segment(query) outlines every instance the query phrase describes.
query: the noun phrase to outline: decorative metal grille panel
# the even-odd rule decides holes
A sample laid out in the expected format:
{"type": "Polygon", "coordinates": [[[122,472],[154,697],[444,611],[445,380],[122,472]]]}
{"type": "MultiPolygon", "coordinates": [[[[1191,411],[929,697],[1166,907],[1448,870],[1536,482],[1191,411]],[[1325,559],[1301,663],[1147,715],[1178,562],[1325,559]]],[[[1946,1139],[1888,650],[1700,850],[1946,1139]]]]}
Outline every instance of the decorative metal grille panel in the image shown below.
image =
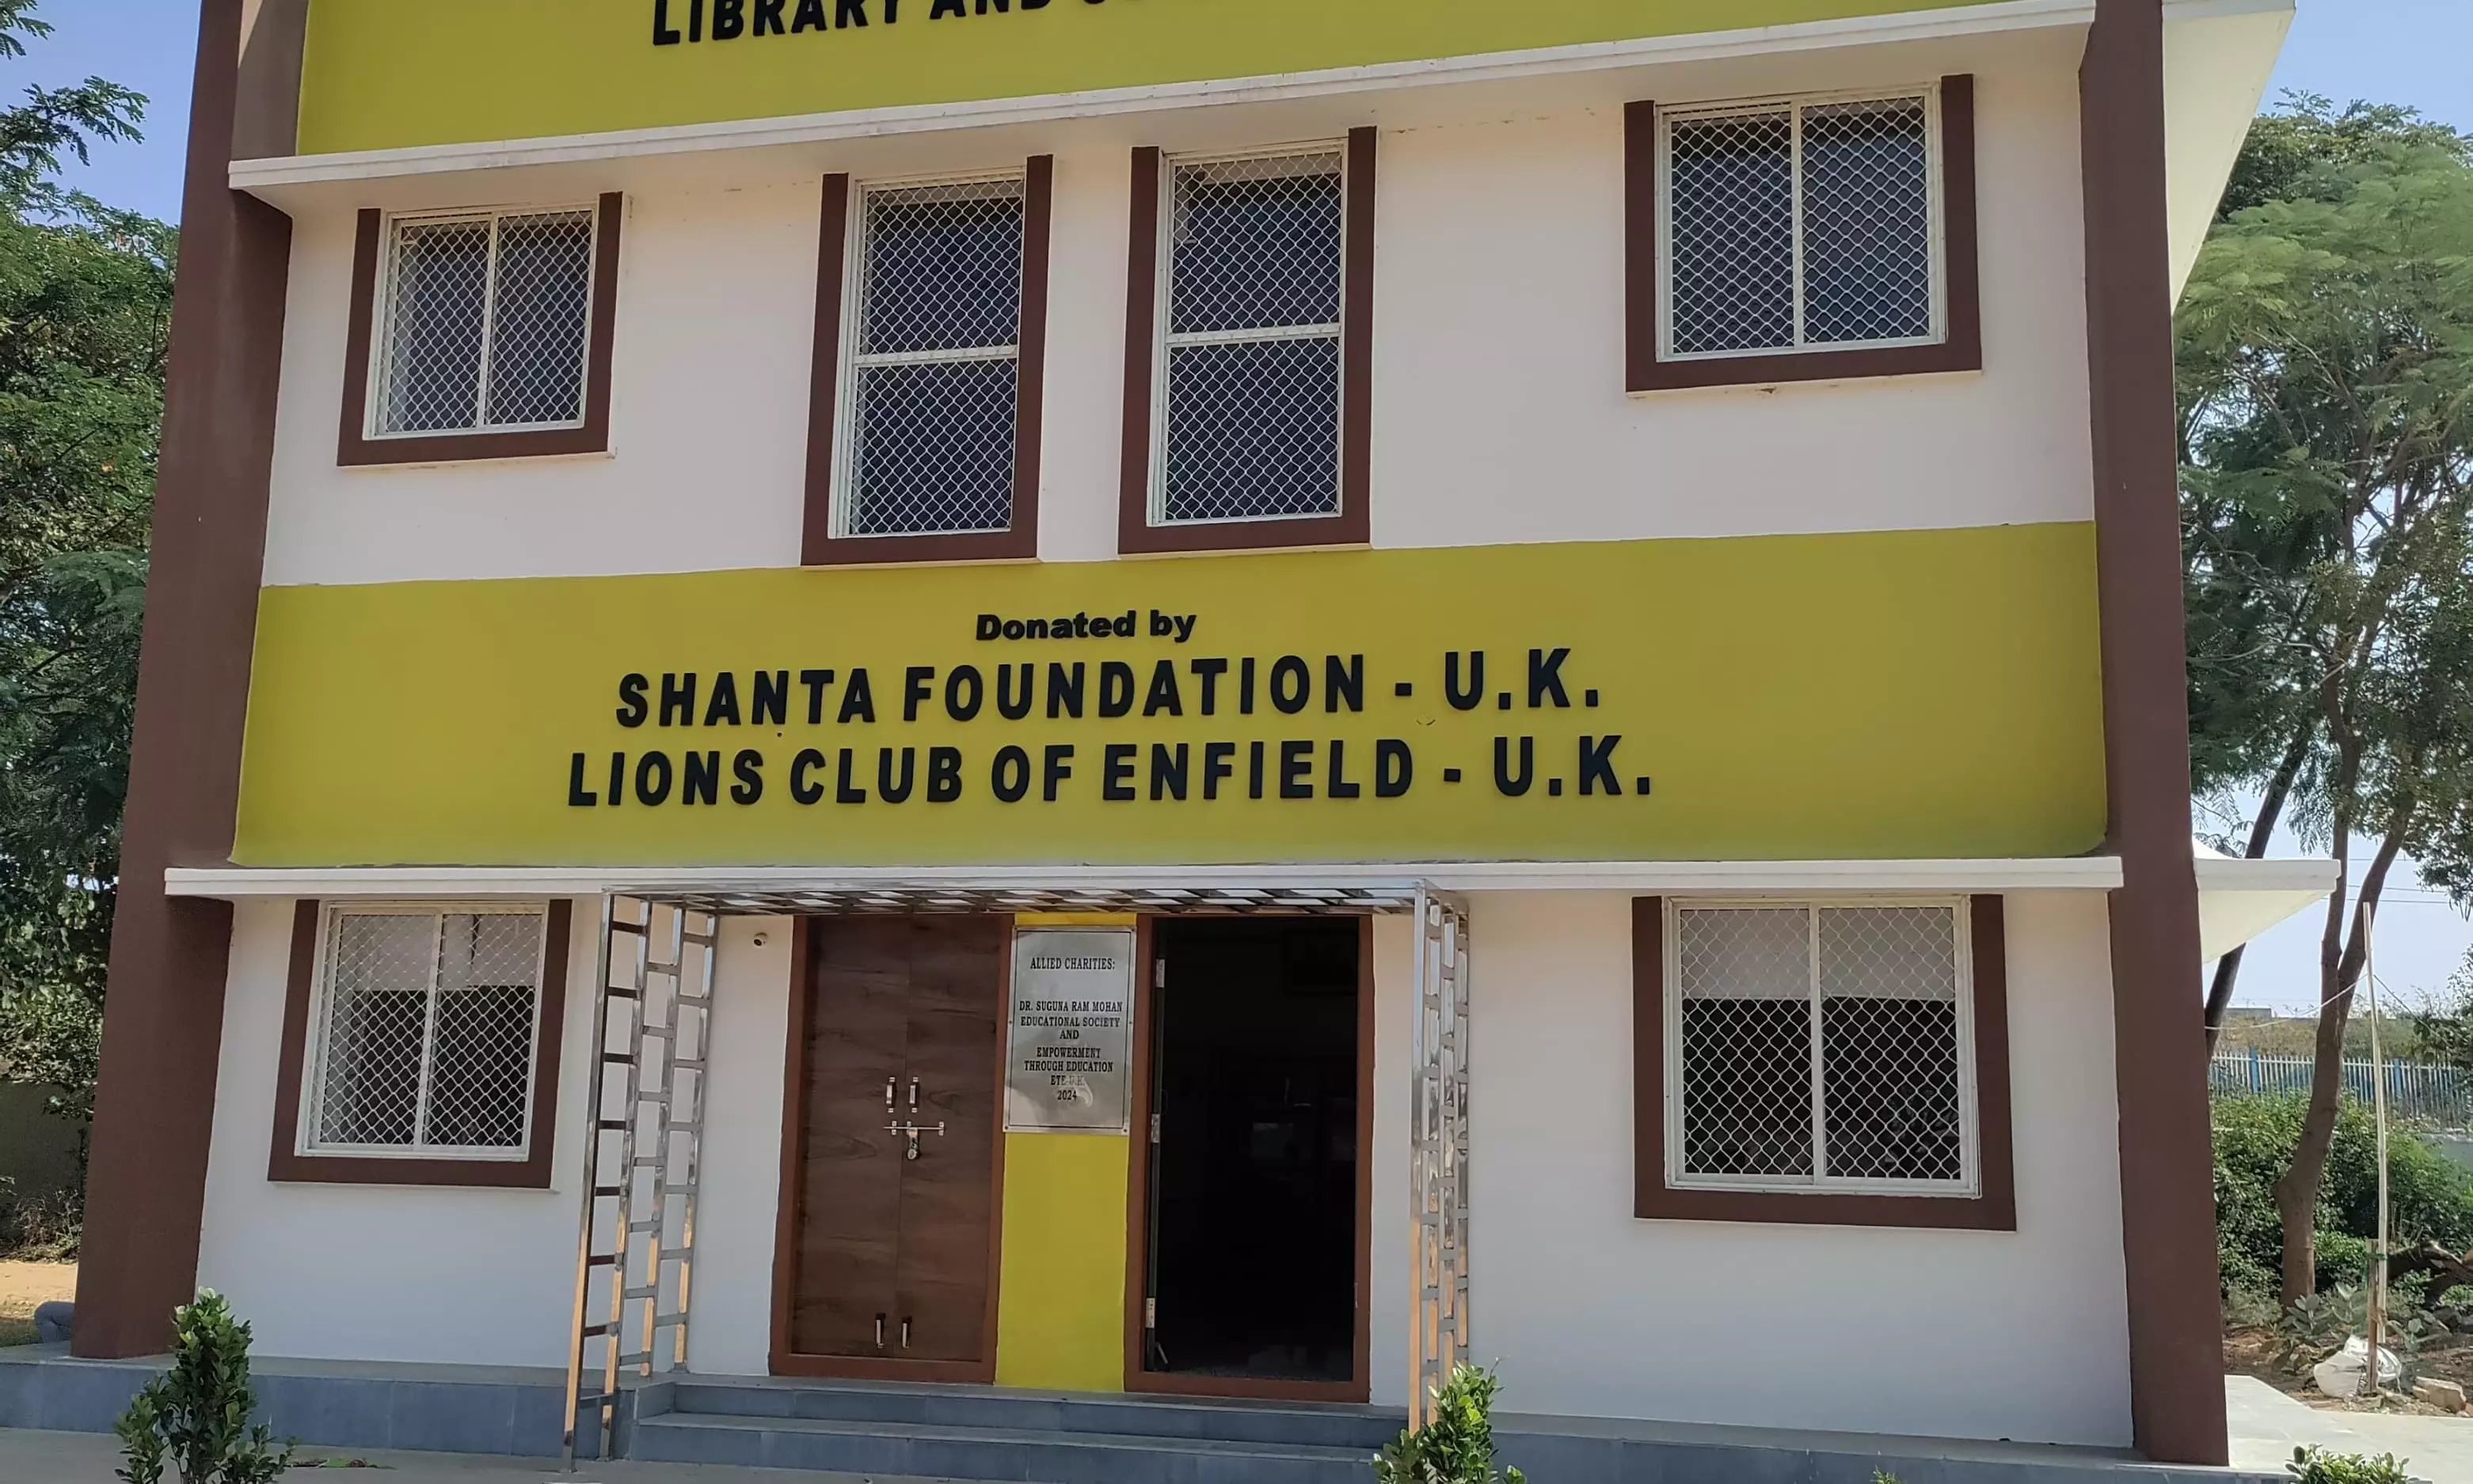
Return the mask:
{"type": "Polygon", "coordinates": [[[1415,978],[1409,1137],[1412,1242],[1409,1424],[1412,1429],[1430,1418],[1435,1394],[1456,1367],[1471,1357],[1469,1111],[1471,980],[1467,913],[1459,902],[1420,887],[1414,896],[1415,978]]]}
{"type": "Polygon", "coordinates": [[[595,236],[593,213],[582,210],[397,222],[393,232],[378,423],[379,434],[436,433],[504,427],[574,425],[582,419],[595,236]]]}
{"type": "Polygon", "coordinates": [[[1667,122],[1665,151],[1666,352],[1678,357],[1931,341],[1939,333],[1935,302],[1936,247],[1929,99],[1913,96],[1672,116],[1667,122]]]}
{"type": "Polygon", "coordinates": [[[330,937],[311,1148],[327,1150],[520,1153],[525,1146],[545,916],[540,913],[401,913],[343,911],[330,918],[330,937]]]}
{"type": "Polygon", "coordinates": [[[1331,150],[1293,155],[1179,162],[1172,165],[1164,415],[1156,518],[1165,522],[1237,520],[1333,514],[1338,510],[1339,363],[1344,273],[1344,174],[1342,154],[1331,150]]]}
{"type": "Polygon", "coordinates": [[[1681,1109],[1679,1175],[1750,1184],[1960,1186],[1970,1179],[1966,1051],[1957,907],[1934,905],[1686,907],[1675,912],[1676,1072],[1681,1109]]]}
{"type": "Polygon", "coordinates": [[[1024,215],[1023,183],[1018,180],[870,190],[864,193],[845,535],[876,536],[1003,531],[1011,525],[1024,215]]]}

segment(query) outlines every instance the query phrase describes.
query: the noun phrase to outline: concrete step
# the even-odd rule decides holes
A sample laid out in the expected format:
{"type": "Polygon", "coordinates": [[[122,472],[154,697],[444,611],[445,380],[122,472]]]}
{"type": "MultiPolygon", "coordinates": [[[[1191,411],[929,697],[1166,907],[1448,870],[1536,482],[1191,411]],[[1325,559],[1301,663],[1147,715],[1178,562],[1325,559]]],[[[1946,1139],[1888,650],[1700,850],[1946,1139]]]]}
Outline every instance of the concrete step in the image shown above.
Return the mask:
{"type": "Polygon", "coordinates": [[[1359,1405],[1290,1404],[1133,1395],[1067,1395],[998,1388],[933,1386],[889,1382],[765,1383],[677,1378],[660,1395],[646,1397],[640,1413],[807,1420],[1034,1432],[1341,1448],[1362,1458],[1395,1438],[1405,1423],[1400,1410],[1359,1405]]]}
{"type": "Polygon", "coordinates": [[[629,1455],[639,1460],[1048,1484],[1364,1484],[1371,1451],[1360,1448],[1287,1445],[1218,1439],[798,1417],[677,1411],[639,1417],[633,1426],[629,1455]]]}

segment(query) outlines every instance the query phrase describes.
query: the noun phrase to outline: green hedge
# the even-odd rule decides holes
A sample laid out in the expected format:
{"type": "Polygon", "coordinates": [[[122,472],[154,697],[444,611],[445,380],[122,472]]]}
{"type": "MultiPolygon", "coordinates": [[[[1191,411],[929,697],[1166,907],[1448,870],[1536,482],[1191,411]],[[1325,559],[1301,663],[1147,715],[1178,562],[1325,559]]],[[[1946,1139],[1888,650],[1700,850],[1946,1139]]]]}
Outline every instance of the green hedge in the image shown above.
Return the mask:
{"type": "MultiPolygon", "coordinates": [[[[2273,1183],[2287,1169],[2298,1138],[2306,1098],[2303,1094],[2218,1096],[2213,1105],[2215,1181],[2221,1258],[2226,1293],[2272,1298],[2279,1290],[2281,1237],[2273,1198],[2273,1183]]],[[[2367,1268],[2368,1239],[2375,1234],[2376,1187],[2375,1135],[2370,1110],[2347,1098],[2341,1106],[2321,1188],[2317,1215],[2317,1271],[2319,1287],[2360,1279],[2367,1268]]],[[[2400,1248],[2434,1239],[2460,1253],[2473,1246],[2473,1171],[2456,1163],[2430,1140],[2391,1123],[2389,1160],[2395,1243],[2400,1248]]]]}

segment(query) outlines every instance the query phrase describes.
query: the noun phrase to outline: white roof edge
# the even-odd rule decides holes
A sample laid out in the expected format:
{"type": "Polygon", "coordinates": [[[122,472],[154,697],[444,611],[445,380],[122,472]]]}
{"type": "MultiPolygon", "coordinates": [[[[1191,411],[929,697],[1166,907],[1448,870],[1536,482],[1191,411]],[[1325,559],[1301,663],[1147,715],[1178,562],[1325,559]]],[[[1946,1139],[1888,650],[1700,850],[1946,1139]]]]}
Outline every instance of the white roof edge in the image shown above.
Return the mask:
{"type": "Polygon", "coordinates": [[[168,896],[221,898],[388,897],[558,897],[637,891],[853,887],[895,883],[980,890],[1030,886],[1140,889],[1274,884],[1289,888],[1359,886],[1422,881],[1450,892],[1612,890],[1639,894],[1806,892],[1813,891],[1926,892],[2115,889],[2124,879],[2117,856],[2060,858],[1908,860],[1566,862],[1386,862],[1347,864],[902,867],[512,867],[170,868],[164,875],[168,896]]]}
{"type": "Polygon", "coordinates": [[[2200,853],[2195,860],[2199,891],[2305,892],[2320,898],[2332,891],[2338,878],[2336,862],[2326,858],[2243,858],[2200,853]]]}
{"type": "MultiPolygon", "coordinates": [[[[2089,24],[2096,0],[1991,0],[1987,3],[1803,23],[1249,77],[953,103],[907,106],[549,137],[233,160],[228,184],[243,191],[317,183],[596,161],[627,157],[793,145],[1141,112],[1177,108],[1282,101],[1408,86],[1470,83],[1858,45],[1922,40],[2089,24]]],[[[2179,4],[2249,4],[2255,0],[2174,0],[2179,4]]]]}

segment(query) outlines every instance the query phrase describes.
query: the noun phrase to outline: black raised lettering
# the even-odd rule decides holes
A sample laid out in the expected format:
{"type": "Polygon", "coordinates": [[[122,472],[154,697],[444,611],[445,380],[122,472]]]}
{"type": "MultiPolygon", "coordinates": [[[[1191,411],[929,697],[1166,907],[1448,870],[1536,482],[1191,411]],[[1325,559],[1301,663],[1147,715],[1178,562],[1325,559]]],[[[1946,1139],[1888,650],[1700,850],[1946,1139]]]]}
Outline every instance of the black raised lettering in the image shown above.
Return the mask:
{"type": "Polygon", "coordinates": [[[1446,694],[1450,705],[1455,709],[1468,710],[1476,708],[1483,699],[1485,665],[1485,656],[1483,651],[1471,651],[1469,655],[1469,668],[1466,689],[1462,688],[1460,675],[1460,652],[1449,652],[1446,657],[1446,694]]]}
{"type": "Polygon", "coordinates": [[[733,673],[726,671],[717,675],[702,724],[708,728],[719,725],[738,726],[742,724],[740,706],[733,673]]]}
{"type": "Polygon", "coordinates": [[[1528,653],[1527,677],[1527,704],[1532,709],[1544,706],[1546,696],[1551,695],[1553,706],[1567,709],[1571,704],[1560,674],[1560,668],[1570,656],[1569,647],[1560,647],[1552,650],[1531,649],[1528,653]]]}
{"type": "Polygon", "coordinates": [[[1008,803],[1018,802],[1027,794],[1030,778],[1030,764],[1027,753],[1020,746],[1007,745],[998,750],[993,761],[991,773],[991,789],[997,801],[1008,803]]]}
{"type": "Polygon", "coordinates": [[[821,725],[823,718],[824,691],[835,682],[835,671],[829,668],[817,669],[803,669],[799,676],[801,683],[807,692],[807,724],[811,726],[821,725]]]}
{"type": "Polygon", "coordinates": [[[618,685],[620,704],[613,713],[619,724],[630,729],[640,728],[649,716],[647,694],[649,682],[646,675],[631,673],[623,677],[618,685]]]}
{"type": "Polygon", "coordinates": [[[984,703],[984,682],[980,671],[974,666],[965,664],[956,668],[948,674],[945,691],[945,706],[949,717],[956,722],[970,722],[978,714],[984,703]]]}
{"type": "Polygon", "coordinates": [[[1033,664],[1021,663],[1018,665],[998,665],[996,671],[996,704],[1000,715],[1009,720],[1020,720],[1027,715],[1032,705],[1036,670],[1033,664]],[[1017,671],[1020,679],[1019,694],[1016,695],[1012,682],[1017,671]]]}
{"type": "Polygon", "coordinates": [[[906,802],[915,787],[917,763],[917,748],[903,747],[899,750],[900,765],[898,780],[894,773],[893,762],[896,750],[889,748],[879,748],[877,796],[886,802],[896,803],[906,802]]]}
{"type": "Polygon", "coordinates": [[[635,791],[637,802],[648,806],[657,806],[666,802],[674,781],[672,765],[666,754],[655,752],[645,754],[638,759],[635,774],[635,791]]]}
{"type": "Polygon", "coordinates": [[[1129,714],[1133,706],[1135,684],[1132,668],[1122,661],[1109,660],[1100,665],[1097,714],[1104,719],[1119,718],[1129,714]]]}
{"type": "Polygon", "coordinates": [[[682,805],[718,804],[718,784],[721,774],[720,755],[716,750],[701,753],[690,752],[684,754],[684,782],[681,792],[682,805]]]}
{"type": "Polygon", "coordinates": [[[932,803],[949,802],[958,799],[962,791],[960,773],[962,754],[959,749],[951,746],[936,746],[928,749],[925,801],[932,803]]]}
{"type": "Polygon", "coordinates": [[[745,31],[745,0],[712,0],[712,38],[717,41],[738,38],[745,31]]]}
{"type": "Polygon", "coordinates": [[[1354,799],[1361,796],[1361,784],[1344,778],[1344,741],[1334,738],[1330,744],[1330,760],[1327,774],[1326,796],[1336,799],[1354,799]]]}
{"type": "Polygon", "coordinates": [[[1609,795],[1620,796],[1623,791],[1614,768],[1613,757],[1615,749],[1621,739],[1620,733],[1602,737],[1581,736],[1579,743],[1578,792],[1584,797],[1592,795],[1600,783],[1609,795]]]}
{"type": "Polygon", "coordinates": [[[750,720],[755,725],[786,726],[787,703],[790,688],[789,672],[782,670],[772,672],[756,672],[754,678],[750,720]]]}
{"type": "Polygon", "coordinates": [[[1199,714],[1209,716],[1215,714],[1217,680],[1230,669],[1226,658],[1207,658],[1190,660],[1190,666],[1201,683],[1199,714]]]}
{"type": "Polygon", "coordinates": [[[732,769],[734,780],[729,792],[733,802],[743,805],[751,805],[760,801],[764,786],[761,770],[763,760],[761,753],[754,750],[740,750],[733,758],[732,769]]]}
{"type": "Polygon", "coordinates": [[[757,36],[785,34],[785,28],[782,15],[785,0],[755,0],[755,11],[751,33],[757,36]]]}
{"type": "Polygon", "coordinates": [[[1281,743],[1279,797],[1285,800],[1303,800],[1314,798],[1314,792],[1310,779],[1312,761],[1312,743],[1303,740],[1291,740],[1281,743]]]}
{"type": "Polygon", "coordinates": [[[862,804],[869,801],[864,786],[854,786],[853,750],[849,748],[838,749],[836,763],[835,802],[845,804],[862,804]]]}
{"type": "Polygon", "coordinates": [[[1217,799],[1219,782],[1234,776],[1233,760],[1236,744],[1226,741],[1213,741],[1204,743],[1202,767],[1204,799],[1211,802],[1217,799]]]}
{"type": "Polygon", "coordinates": [[[605,797],[609,806],[617,806],[623,802],[626,776],[626,754],[622,752],[612,752],[609,780],[605,797]]]}
{"type": "Polygon", "coordinates": [[[1188,744],[1180,742],[1172,745],[1155,743],[1151,746],[1149,796],[1154,802],[1169,796],[1180,802],[1187,800],[1189,757],[1188,744]]]}
{"type": "Polygon", "coordinates": [[[1050,744],[1044,749],[1042,800],[1048,802],[1056,802],[1061,782],[1072,776],[1070,761],[1074,754],[1074,746],[1069,744],[1050,744]]]}
{"type": "Polygon", "coordinates": [[[1046,716],[1052,720],[1068,714],[1077,720],[1083,717],[1085,670],[1084,662],[1074,661],[1069,668],[1061,663],[1053,662],[1048,665],[1046,716]]]}
{"type": "Polygon", "coordinates": [[[836,0],[834,26],[838,29],[852,27],[866,27],[869,23],[863,0],[836,0]]]}
{"type": "Polygon", "coordinates": [[[1301,657],[1285,656],[1275,661],[1270,675],[1269,693],[1273,705],[1282,714],[1294,714],[1302,710],[1310,699],[1310,670],[1301,657]]]}
{"type": "Polygon", "coordinates": [[[1405,796],[1410,789],[1414,771],[1413,754],[1407,741],[1385,737],[1376,742],[1375,788],[1377,797],[1385,799],[1405,796]]]}
{"type": "Polygon", "coordinates": [[[1136,743],[1108,744],[1103,751],[1102,799],[1108,802],[1132,802],[1137,796],[1131,782],[1139,748],[1136,743]]]}
{"type": "Polygon", "coordinates": [[[828,20],[822,0],[799,0],[798,9],[794,13],[790,28],[794,35],[810,29],[823,30],[828,28],[828,20]]]}
{"type": "Polygon", "coordinates": [[[1509,758],[1510,737],[1497,736],[1494,740],[1494,777],[1499,792],[1508,797],[1522,797],[1530,791],[1534,777],[1534,739],[1531,735],[1519,737],[1520,767],[1516,778],[1511,772],[1509,758]]]}
{"type": "Polygon", "coordinates": [[[683,676],[668,673],[662,677],[660,720],[660,725],[665,728],[673,726],[693,727],[695,718],[694,709],[698,676],[689,671],[683,676]]]}
{"type": "Polygon", "coordinates": [[[572,807],[588,807],[598,804],[598,797],[587,787],[585,780],[586,754],[579,752],[572,754],[571,762],[568,805],[572,807]]]}
{"type": "Polygon", "coordinates": [[[903,709],[903,719],[905,723],[917,721],[919,706],[932,697],[934,667],[914,665],[905,668],[903,709]]]}
{"type": "Polygon", "coordinates": [[[1345,664],[1339,656],[1328,656],[1326,663],[1326,712],[1338,712],[1344,705],[1348,710],[1361,712],[1363,708],[1364,678],[1364,657],[1360,654],[1348,657],[1345,664]]]}
{"type": "Polygon", "coordinates": [[[963,0],[935,0],[929,15],[931,20],[948,16],[965,17],[969,12],[963,0]]]}
{"type": "Polygon", "coordinates": [[[653,45],[679,45],[683,39],[681,33],[669,24],[668,0],[654,0],[653,12],[653,45]]]}
{"type": "Polygon", "coordinates": [[[1258,740],[1249,743],[1248,798],[1254,800],[1261,800],[1264,797],[1266,746],[1264,742],[1258,740]]]}
{"type": "Polygon", "coordinates": [[[837,716],[837,723],[848,724],[855,719],[872,725],[876,720],[867,670],[862,666],[853,669],[844,690],[844,698],[837,716]]]}
{"type": "Polygon", "coordinates": [[[1184,715],[1175,664],[1172,660],[1163,658],[1157,661],[1143,706],[1143,715],[1147,717],[1163,713],[1175,716],[1184,715]]]}
{"type": "Polygon", "coordinates": [[[809,781],[809,773],[826,767],[826,759],[821,752],[810,748],[801,750],[794,758],[789,777],[789,788],[794,801],[801,805],[813,805],[823,799],[825,792],[823,783],[809,781]]]}

